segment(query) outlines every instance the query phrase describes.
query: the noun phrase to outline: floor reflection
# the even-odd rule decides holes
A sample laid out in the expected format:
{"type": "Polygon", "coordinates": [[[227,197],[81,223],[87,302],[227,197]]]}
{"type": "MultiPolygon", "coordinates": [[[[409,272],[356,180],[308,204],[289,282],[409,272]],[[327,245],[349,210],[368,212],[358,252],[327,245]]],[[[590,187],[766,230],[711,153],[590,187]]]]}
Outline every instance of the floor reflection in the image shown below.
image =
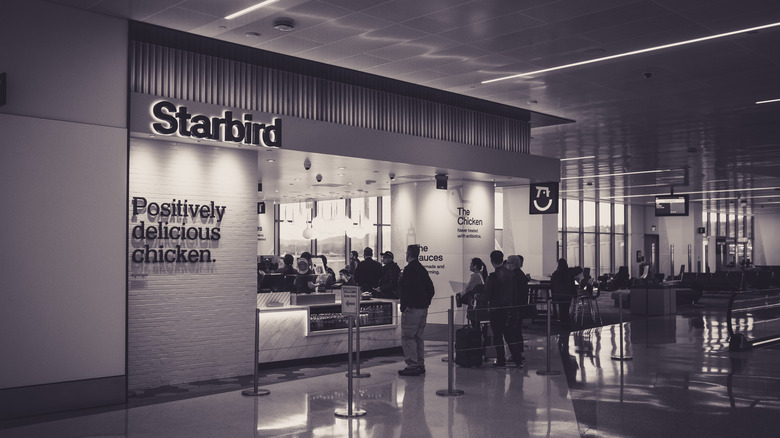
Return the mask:
{"type": "Polygon", "coordinates": [[[494,368],[486,364],[479,368],[448,367],[439,350],[432,349],[425,377],[401,377],[396,373],[403,363],[381,363],[370,367],[371,377],[353,380],[353,405],[367,412],[363,417],[345,419],[334,416],[337,409],[346,408],[349,399],[346,366],[325,374],[264,385],[272,394],[261,397],[247,397],[236,391],[67,418],[0,430],[0,438],[96,436],[147,437],[249,436],[262,437],[556,437],[687,437],[777,436],[777,416],[780,412],[780,349],[762,349],[740,353],[729,352],[725,315],[715,311],[691,309],[678,315],[636,320],[619,325],[584,330],[547,338],[527,339],[526,368],[494,368]],[[454,387],[465,392],[459,397],[439,396],[435,392],[447,388],[451,371],[454,387]],[[633,360],[613,360],[613,356],[620,355],[621,347],[633,360]],[[556,376],[540,375],[536,372],[550,369],[561,372],[556,376]]]}

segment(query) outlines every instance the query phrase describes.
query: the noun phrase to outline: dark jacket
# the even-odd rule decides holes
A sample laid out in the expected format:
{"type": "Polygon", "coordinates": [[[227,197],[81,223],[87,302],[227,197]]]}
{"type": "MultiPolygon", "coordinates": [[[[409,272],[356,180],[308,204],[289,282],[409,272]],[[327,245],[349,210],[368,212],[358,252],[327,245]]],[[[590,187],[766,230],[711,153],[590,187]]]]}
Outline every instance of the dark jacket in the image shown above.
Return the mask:
{"type": "Polygon", "coordinates": [[[354,275],[356,283],[361,287],[361,291],[369,291],[378,286],[380,278],[382,274],[382,267],[379,262],[369,257],[368,257],[357,265],[354,275]]]}
{"type": "Polygon", "coordinates": [[[427,271],[418,260],[415,259],[408,263],[404,269],[399,281],[399,289],[400,305],[402,313],[408,307],[416,308],[428,308],[435,293],[433,283],[427,271]]]}
{"type": "Polygon", "coordinates": [[[298,274],[297,270],[291,265],[284,265],[276,271],[284,275],[294,275],[298,274]]]}
{"type": "Polygon", "coordinates": [[[501,308],[507,308],[519,304],[519,297],[517,281],[515,272],[508,269],[503,265],[496,267],[494,272],[490,273],[486,282],[484,295],[488,302],[491,310],[497,310],[501,308]]]}
{"type": "Polygon", "coordinates": [[[574,267],[563,270],[558,270],[554,271],[551,277],[551,290],[553,299],[558,300],[562,300],[569,299],[577,295],[577,287],[575,281],[575,277],[582,271],[582,267],[574,267]]]}
{"type": "Polygon", "coordinates": [[[519,268],[514,271],[516,276],[517,286],[517,304],[524,305],[529,303],[529,285],[528,287],[529,280],[527,276],[522,269],[519,268]]]}
{"type": "Polygon", "coordinates": [[[294,284],[293,292],[299,294],[307,294],[313,292],[309,287],[308,283],[313,281],[314,271],[310,269],[307,273],[303,274],[297,274],[294,284]]]}
{"type": "Polygon", "coordinates": [[[383,298],[395,299],[398,298],[398,289],[400,273],[400,267],[393,261],[382,266],[382,274],[378,286],[379,290],[378,297],[383,298]]]}

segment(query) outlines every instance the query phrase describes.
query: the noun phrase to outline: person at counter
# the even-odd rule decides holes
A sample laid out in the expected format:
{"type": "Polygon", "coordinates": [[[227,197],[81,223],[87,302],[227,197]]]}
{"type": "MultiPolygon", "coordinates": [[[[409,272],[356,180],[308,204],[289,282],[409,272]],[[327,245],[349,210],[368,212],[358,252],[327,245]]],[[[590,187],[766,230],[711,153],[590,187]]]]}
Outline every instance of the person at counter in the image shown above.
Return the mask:
{"type": "Polygon", "coordinates": [[[312,255],[308,252],[304,252],[297,261],[296,265],[297,273],[293,286],[293,292],[300,294],[307,294],[316,290],[316,286],[313,280],[315,278],[316,274],[312,267],[312,255]]]}
{"type": "Polygon", "coordinates": [[[294,257],[290,254],[286,254],[283,258],[283,266],[278,269],[277,272],[286,275],[295,275],[298,273],[293,265],[294,261],[294,257]]]}
{"type": "Polygon", "coordinates": [[[400,267],[394,261],[394,255],[391,251],[387,251],[381,254],[382,259],[381,278],[380,276],[378,287],[374,288],[373,295],[374,297],[379,298],[398,299],[398,283],[400,276],[400,267]]]}
{"type": "Polygon", "coordinates": [[[354,276],[356,269],[360,262],[358,252],[354,250],[350,251],[350,256],[348,264],[346,267],[347,272],[350,276],[354,276]]]}
{"type": "Polygon", "coordinates": [[[401,324],[401,334],[402,346],[405,358],[406,368],[399,370],[398,374],[402,376],[419,376],[425,374],[424,357],[424,345],[423,334],[427,319],[428,310],[435,292],[433,283],[427,271],[418,260],[420,249],[420,245],[408,245],[406,252],[406,265],[399,281],[400,310],[402,311],[401,324]]]}
{"type": "Polygon", "coordinates": [[[373,256],[373,251],[371,247],[366,247],[363,252],[364,256],[364,260],[360,262],[355,270],[355,274],[354,275],[356,283],[360,286],[362,292],[371,291],[378,286],[379,280],[382,275],[382,267],[380,263],[372,258],[373,256]]]}
{"type": "Polygon", "coordinates": [[[322,260],[322,264],[323,272],[318,277],[317,284],[321,289],[325,289],[330,287],[336,283],[336,276],[334,271],[327,264],[327,257],[324,255],[317,256],[322,260]]]}

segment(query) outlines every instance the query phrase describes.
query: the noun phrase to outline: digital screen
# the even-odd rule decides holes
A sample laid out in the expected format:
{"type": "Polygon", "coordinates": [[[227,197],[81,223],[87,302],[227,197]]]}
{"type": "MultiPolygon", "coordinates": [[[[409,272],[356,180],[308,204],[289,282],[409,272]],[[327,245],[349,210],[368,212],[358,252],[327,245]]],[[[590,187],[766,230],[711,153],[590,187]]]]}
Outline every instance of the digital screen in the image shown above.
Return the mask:
{"type": "Polygon", "coordinates": [[[664,196],[656,196],[655,203],[655,216],[688,216],[689,206],[688,208],[689,202],[688,195],[666,195],[664,196]]]}

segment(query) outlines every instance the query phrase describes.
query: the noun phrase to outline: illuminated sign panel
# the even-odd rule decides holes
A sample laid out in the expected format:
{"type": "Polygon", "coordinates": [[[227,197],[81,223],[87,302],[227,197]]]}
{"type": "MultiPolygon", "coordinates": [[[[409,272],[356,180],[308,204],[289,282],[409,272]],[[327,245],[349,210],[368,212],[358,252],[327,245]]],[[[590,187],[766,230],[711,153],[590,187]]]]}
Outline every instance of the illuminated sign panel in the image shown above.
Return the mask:
{"type": "Polygon", "coordinates": [[[228,142],[248,144],[265,147],[274,147],[278,148],[282,146],[282,120],[277,117],[270,123],[260,123],[253,121],[252,114],[245,114],[240,118],[233,118],[233,111],[225,110],[221,117],[211,117],[201,114],[191,114],[185,106],[178,106],[168,101],[159,101],[154,104],[151,110],[154,121],[151,126],[153,132],[162,135],[175,135],[187,138],[204,139],[228,142]]]}
{"type": "Polygon", "coordinates": [[[530,184],[529,209],[529,214],[558,214],[559,198],[559,182],[548,182],[550,183],[530,184]]]}

